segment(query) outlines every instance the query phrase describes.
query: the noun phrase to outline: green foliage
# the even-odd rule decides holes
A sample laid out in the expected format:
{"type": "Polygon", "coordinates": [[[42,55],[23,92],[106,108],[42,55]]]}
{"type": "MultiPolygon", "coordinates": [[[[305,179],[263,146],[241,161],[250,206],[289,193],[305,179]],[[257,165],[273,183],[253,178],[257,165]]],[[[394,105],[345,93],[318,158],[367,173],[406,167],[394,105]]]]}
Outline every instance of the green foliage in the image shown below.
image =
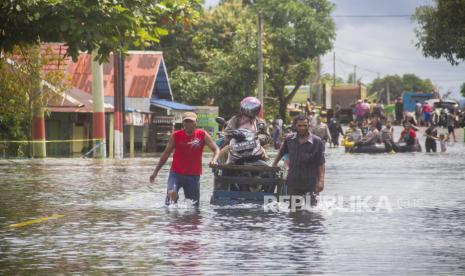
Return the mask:
{"type": "Polygon", "coordinates": [[[465,84],[464,82],[461,86],[460,92],[463,97],[465,97],[465,84]]]}
{"type": "Polygon", "coordinates": [[[26,86],[23,83],[22,75],[14,71],[8,63],[6,63],[4,58],[0,58],[0,76],[1,74],[0,83],[0,140],[22,140],[26,138],[24,131],[24,127],[27,122],[28,105],[24,103],[28,103],[27,91],[25,91],[26,86]]]}
{"type": "Polygon", "coordinates": [[[429,93],[433,91],[434,87],[430,79],[422,79],[417,76],[414,74],[404,74],[402,78],[403,87],[404,91],[408,91],[419,92],[417,91],[429,93]]]}
{"type": "Polygon", "coordinates": [[[210,103],[211,93],[211,88],[213,84],[211,78],[207,74],[200,72],[195,72],[187,70],[180,66],[171,72],[171,77],[172,81],[171,83],[173,91],[175,91],[174,96],[174,100],[177,101],[187,103],[194,105],[207,105],[210,103]]]}
{"type": "Polygon", "coordinates": [[[287,105],[292,99],[301,85],[305,83],[314,71],[314,58],[324,54],[333,47],[332,43],[335,37],[335,26],[330,14],[334,6],[327,0],[291,0],[287,1],[273,0],[254,0],[253,10],[262,12],[264,23],[265,42],[269,50],[265,55],[266,71],[267,77],[265,81],[267,94],[279,100],[279,114],[285,119],[287,105]],[[289,92],[284,87],[289,84],[294,85],[294,89],[289,92]]]}
{"type": "Polygon", "coordinates": [[[213,104],[219,106],[221,115],[228,117],[238,113],[240,100],[246,96],[253,94],[257,75],[256,66],[256,52],[257,38],[254,16],[245,9],[240,0],[231,0],[224,3],[211,10],[204,11],[198,21],[189,30],[180,30],[162,39],[160,46],[164,51],[170,74],[170,78],[175,98],[190,104],[213,104]]]}
{"type": "Polygon", "coordinates": [[[381,93],[386,93],[387,86],[389,83],[390,97],[392,99],[399,97],[404,91],[415,92],[433,93],[434,87],[430,79],[422,79],[414,74],[405,74],[401,77],[398,75],[388,75],[383,78],[378,78],[374,80],[368,87],[368,94],[381,93]]]}
{"type": "MultiPolygon", "coordinates": [[[[30,135],[30,128],[32,101],[39,106],[45,106],[47,102],[55,100],[63,90],[69,87],[64,75],[64,70],[54,70],[51,68],[59,68],[56,64],[63,64],[63,56],[53,55],[50,48],[44,48],[39,53],[39,47],[35,46],[33,47],[14,47],[10,53],[4,53],[0,58],[0,140],[26,140],[30,135]],[[42,87],[38,86],[40,80],[44,80],[54,88],[53,90],[46,86],[42,87]],[[49,68],[49,70],[43,70],[43,66],[49,68]]],[[[10,155],[15,155],[20,149],[18,143],[6,145],[10,155]]]]}
{"type": "Polygon", "coordinates": [[[301,85],[307,82],[314,69],[313,59],[329,50],[335,35],[334,24],[330,16],[332,4],[325,0],[289,1],[267,0],[255,1],[225,0],[218,6],[202,13],[199,20],[188,30],[179,30],[169,36],[163,38],[160,45],[165,54],[174,94],[181,93],[179,99],[191,104],[204,103],[212,99],[214,104],[219,106],[221,115],[228,117],[238,112],[240,100],[246,96],[256,95],[257,63],[257,12],[261,11],[264,23],[264,42],[265,100],[266,113],[279,112],[284,119],[287,104],[291,101],[301,85]],[[294,85],[295,90],[287,91],[285,85],[294,85]]]}
{"type": "Polygon", "coordinates": [[[189,24],[189,17],[196,16],[196,10],[191,7],[199,4],[199,0],[166,0],[162,1],[142,0],[127,1],[123,0],[103,1],[81,0],[49,0],[34,1],[12,0],[0,3],[0,49],[10,51],[17,45],[30,45],[42,42],[64,42],[69,46],[68,53],[75,60],[80,51],[92,51],[98,49],[98,58],[101,62],[107,59],[112,51],[124,52],[129,48],[135,48],[140,49],[159,42],[161,36],[168,34],[168,27],[175,25],[184,25],[189,24]]]}
{"type": "MultiPolygon", "coordinates": [[[[333,75],[328,73],[324,73],[320,78],[320,82],[323,84],[326,83],[331,85],[332,87],[333,83],[333,75]]],[[[336,75],[336,85],[344,83],[344,82],[343,78],[336,75]]]]}
{"type": "Polygon", "coordinates": [[[465,60],[465,1],[461,0],[435,0],[432,6],[427,5],[418,7],[414,16],[420,26],[416,30],[416,34],[418,41],[415,45],[422,50],[424,55],[438,58],[445,57],[451,64],[455,65],[459,64],[459,60],[465,60]]]}
{"type": "Polygon", "coordinates": [[[129,49],[141,49],[158,43],[161,37],[167,35],[170,30],[182,28],[191,25],[191,20],[196,18],[200,5],[200,0],[166,0],[162,1],[144,0],[120,0],[104,1],[82,0],[41,0],[37,1],[9,0],[0,2],[0,50],[2,54],[0,62],[0,90],[2,94],[0,101],[0,123],[1,137],[5,139],[20,139],[30,135],[24,126],[29,126],[32,109],[38,110],[54,97],[62,87],[64,75],[60,75],[64,70],[43,74],[42,67],[48,63],[47,59],[50,55],[43,53],[39,61],[38,46],[41,42],[64,42],[68,46],[67,54],[76,60],[80,51],[87,52],[98,50],[97,59],[101,62],[107,60],[111,52],[125,52],[129,49]],[[39,83],[44,79],[55,86],[55,91],[42,90],[39,83]],[[21,61],[13,66],[8,63],[8,58],[20,57],[21,61]]]}

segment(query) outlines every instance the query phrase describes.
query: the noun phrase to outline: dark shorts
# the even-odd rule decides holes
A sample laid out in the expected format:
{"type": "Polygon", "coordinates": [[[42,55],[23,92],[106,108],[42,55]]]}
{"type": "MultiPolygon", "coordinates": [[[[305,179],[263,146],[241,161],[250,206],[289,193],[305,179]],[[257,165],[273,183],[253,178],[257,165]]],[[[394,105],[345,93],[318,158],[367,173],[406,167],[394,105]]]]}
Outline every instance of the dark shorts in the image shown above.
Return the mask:
{"type": "MultiPolygon", "coordinates": [[[[176,190],[178,193],[181,188],[183,188],[184,194],[186,199],[190,199],[194,202],[196,207],[199,207],[200,193],[200,176],[192,176],[179,174],[174,172],[170,172],[168,179],[167,191],[176,190]]],[[[165,205],[169,205],[168,195],[165,200],[165,205]]],[[[178,198],[177,196],[176,201],[177,203],[178,198]]]]}
{"type": "Polygon", "coordinates": [[[427,112],[426,112],[423,114],[424,118],[424,122],[429,122],[431,117],[431,113],[427,112]]]}
{"type": "Polygon", "coordinates": [[[454,132],[454,126],[448,126],[448,132],[449,134],[454,132]]]}

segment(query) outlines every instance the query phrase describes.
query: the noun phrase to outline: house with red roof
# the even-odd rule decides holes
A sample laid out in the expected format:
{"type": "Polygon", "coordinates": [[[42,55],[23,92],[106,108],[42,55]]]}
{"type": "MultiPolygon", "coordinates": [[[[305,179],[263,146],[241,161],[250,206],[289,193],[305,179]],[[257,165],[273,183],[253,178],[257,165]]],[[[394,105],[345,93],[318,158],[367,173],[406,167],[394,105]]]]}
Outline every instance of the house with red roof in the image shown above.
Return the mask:
{"type": "MultiPolygon", "coordinates": [[[[196,107],[173,102],[173,97],[162,52],[148,51],[130,51],[125,58],[124,66],[125,86],[124,92],[125,96],[125,117],[124,136],[126,147],[125,152],[134,152],[134,147],[140,151],[155,150],[157,145],[153,145],[156,128],[152,123],[155,113],[159,115],[171,115],[172,122],[182,113],[186,111],[194,111],[196,107]]],[[[63,156],[84,154],[92,148],[92,86],[91,55],[82,52],[75,63],[68,59],[65,70],[71,81],[72,89],[63,93],[59,100],[48,104],[48,109],[51,113],[50,117],[46,119],[46,134],[47,140],[71,140],[71,143],[47,143],[47,156],[63,156]]],[[[109,62],[103,64],[103,71],[106,123],[106,138],[107,152],[112,153],[112,135],[114,92],[114,72],[113,57],[110,55],[109,62]]]]}

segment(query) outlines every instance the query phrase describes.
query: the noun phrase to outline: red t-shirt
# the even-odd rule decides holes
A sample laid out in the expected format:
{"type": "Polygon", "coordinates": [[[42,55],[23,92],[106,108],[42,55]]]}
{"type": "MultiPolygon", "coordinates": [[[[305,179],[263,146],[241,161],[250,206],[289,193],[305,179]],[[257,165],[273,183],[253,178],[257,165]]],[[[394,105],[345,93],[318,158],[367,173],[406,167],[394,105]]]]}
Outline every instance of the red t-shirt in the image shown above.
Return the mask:
{"type": "Polygon", "coordinates": [[[205,145],[205,131],[200,129],[196,129],[192,135],[188,136],[184,130],[175,131],[173,135],[175,145],[174,150],[173,160],[171,168],[171,171],[180,174],[193,176],[202,175],[202,157],[203,149],[205,145]]]}
{"type": "Polygon", "coordinates": [[[403,137],[407,143],[408,144],[413,144],[415,140],[416,136],[416,134],[414,130],[412,129],[411,128],[407,134],[406,129],[404,129],[401,133],[401,137],[403,137]]]}

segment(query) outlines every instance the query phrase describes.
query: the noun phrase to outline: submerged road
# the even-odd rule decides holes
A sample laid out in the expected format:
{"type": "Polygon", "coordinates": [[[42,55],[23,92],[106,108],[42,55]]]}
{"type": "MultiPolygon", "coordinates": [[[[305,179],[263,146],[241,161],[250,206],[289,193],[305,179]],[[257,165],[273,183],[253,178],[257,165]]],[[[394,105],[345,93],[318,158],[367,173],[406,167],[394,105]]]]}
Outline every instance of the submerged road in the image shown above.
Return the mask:
{"type": "Polygon", "coordinates": [[[205,162],[201,185],[201,208],[196,211],[181,203],[177,208],[163,208],[163,200],[169,166],[165,166],[157,184],[149,186],[148,177],[158,158],[144,158],[117,160],[67,159],[24,160],[0,160],[0,275],[37,274],[120,274],[137,273],[151,275],[182,274],[186,275],[223,274],[265,274],[290,275],[298,273],[307,274],[374,274],[395,275],[404,274],[419,275],[445,273],[456,275],[465,275],[465,147],[463,143],[450,143],[447,153],[437,154],[415,153],[370,155],[366,154],[345,154],[342,148],[327,150],[326,188],[322,194],[321,203],[313,210],[293,213],[288,210],[265,212],[262,206],[248,205],[225,207],[211,206],[208,201],[212,191],[212,175],[205,162]]]}

